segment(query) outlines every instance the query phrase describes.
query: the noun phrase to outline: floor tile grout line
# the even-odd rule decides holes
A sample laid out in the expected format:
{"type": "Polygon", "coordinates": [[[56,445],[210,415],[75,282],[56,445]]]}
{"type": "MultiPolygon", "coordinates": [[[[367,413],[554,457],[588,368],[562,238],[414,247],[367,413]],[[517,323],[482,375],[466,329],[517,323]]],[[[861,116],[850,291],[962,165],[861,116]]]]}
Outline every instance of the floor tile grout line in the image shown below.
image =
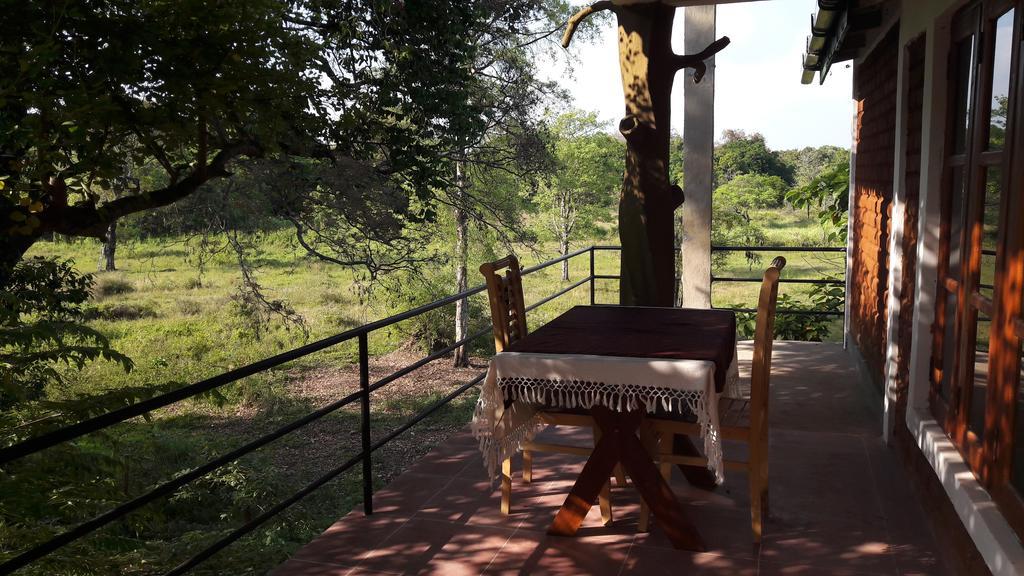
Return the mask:
{"type": "MultiPolygon", "coordinates": [[[[506,540],[494,555],[485,567],[480,573],[481,575],[485,573],[498,557],[505,548],[512,538],[518,534],[522,525],[526,518],[522,518],[506,540]]],[[[554,483],[553,480],[540,485],[539,489],[543,490],[554,483]]]]}
{"type": "Polygon", "coordinates": [[[625,570],[635,544],[636,538],[636,534],[634,534],[630,541],[630,544],[625,556],[621,564],[618,572],[618,576],[622,576],[624,570],[625,570]]]}

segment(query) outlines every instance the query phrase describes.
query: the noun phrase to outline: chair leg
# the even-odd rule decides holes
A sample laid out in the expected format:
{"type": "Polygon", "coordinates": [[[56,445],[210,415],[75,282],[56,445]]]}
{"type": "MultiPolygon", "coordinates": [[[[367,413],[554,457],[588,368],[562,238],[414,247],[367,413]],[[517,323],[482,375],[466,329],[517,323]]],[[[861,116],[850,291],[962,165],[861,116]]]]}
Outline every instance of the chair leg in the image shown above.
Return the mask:
{"type": "Polygon", "coordinates": [[[763,528],[763,519],[764,489],[761,473],[762,460],[764,457],[761,453],[759,443],[751,443],[750,460],[748,466],[748,473],[750,489],[751,523],[754,543],[759,544],[762,538],[763,528]]]}
{"type": "Polygon", "coordinates": [[[532,483],[532,458],[533,452],[529,450],[523,450],[522,454],[523,456],[523,465],[522,478],[525,483],[532,483]]]}
{"type": "Polygon", "coordinates": [[[510,512],[511,488],[511,459],[506,459],[502,461],[501,470],[501,513],[507,516],[510,512]]]}
{"type": "Polygon", "coordinates": [[[640,514],[638,521],[638,532],[643,533],[649,532],[651,514],[646,502],[642,500],[640,514]]]}
{"type": "MultiPolygon", "coordinates": [[[[611,502],[610,482],[606,482],[599,493],[599,502],[602,519],[604,525],[610,525],[613,520],[613,516],[611,502]]],[[[601,430],[596,426],[592,429],[594,445],[596,446],[599,441],[601,436],[601,430]]]]}
{"type": "Polygon", "coordinates": [[[626,486],[626,477],[621,464],[617,464],[614,469],[613,473],[616,481],[616,486],[621,487],[626,486]]]}
{"type": "MultiPolygon", "coordinates": [[[[662,436],[648,426],[643,426],[640,432],[641,440],[651,456],[656,459],[659,452],[659,444],[662,436]]],[[[647,502],[642,500],[640,515],[638,522],[638,532],[649,532],[650,524],[652,514],[647,502]]],[[[667,480],[671,476],[666,464],[660,464],[659,468],[663,477],[667,480]]]]}
{"type": "Polygon", "coordinates": [[[613,516],[610,497],[610,482],[606,482],[599,495],[599,500],[602,519],[603,524],[607,526],[613,522],[613,516]]]}
{"type": "Polygon", "coordinates": [[[755,543],[760,543],[762,534],[762,500],[760,496],[760,479],[758,474],[754,470],[750,470],[749,477],[750,475],[751,523],[753,538],[755,543]]]}
{"type": "Polygon", "coordinates": [[[769,500],[769,487],[768,464],[768,443],[766,438],[762,440],[761,457],[759,469],[762,508],[762,513],[766,518],[770,515],[769,500]]]}

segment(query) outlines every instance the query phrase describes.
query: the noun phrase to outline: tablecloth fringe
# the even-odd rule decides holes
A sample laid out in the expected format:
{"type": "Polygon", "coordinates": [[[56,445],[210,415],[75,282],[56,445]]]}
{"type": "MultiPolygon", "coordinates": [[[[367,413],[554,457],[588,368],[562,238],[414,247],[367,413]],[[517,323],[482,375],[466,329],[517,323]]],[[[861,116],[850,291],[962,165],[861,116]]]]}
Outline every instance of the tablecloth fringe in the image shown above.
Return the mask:
{"type": "Polygon", "coordinates": [[[697,391],[654,388],[646,386],[541,379],[510,378],[498,380],[504,401],[512,401],[508,408],[498,407],[498,398],[487,398],[482,394],[475,409],[472,432],[478,440],[489,476],[493,480],[498,479],[499,463],[515,454],[523,444],[532,440],[545,426],[536,407],[541,405],[564,409],[588,409],[598,404],[620,412],[643,408],[649,413],[655,412],[659,405],[663,410],[683,415],[689,412],[696,416],[704,443],[707,467],[714,472],[719,483],[724,480],[721,445],[718,431],[706,406],[704,394],[697,391]],[[500,412],[500,423],[506,429],[495,435],[493,416],[500,412]]]}

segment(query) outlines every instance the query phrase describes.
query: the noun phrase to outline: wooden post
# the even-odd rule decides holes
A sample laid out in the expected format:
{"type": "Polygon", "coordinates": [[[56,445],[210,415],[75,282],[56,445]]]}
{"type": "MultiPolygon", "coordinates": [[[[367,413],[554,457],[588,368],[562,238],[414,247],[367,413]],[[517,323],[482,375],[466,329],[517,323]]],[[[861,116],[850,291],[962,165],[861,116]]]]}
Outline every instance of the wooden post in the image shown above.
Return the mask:
{"type": "MultiPolygon", "coordinates": [[[[680,305],[689,308],[711,308],[711,237],[714,129],[714,66],[712,62],[702,83],[684,83],[684,121],[683,130],[685,189],[686,201],[681,212],[681,260],[680,305]]],[[[714,39],[716,24],[716,6],[684,7],[684,45],[686,51],[698,49],[714,39]]]]}

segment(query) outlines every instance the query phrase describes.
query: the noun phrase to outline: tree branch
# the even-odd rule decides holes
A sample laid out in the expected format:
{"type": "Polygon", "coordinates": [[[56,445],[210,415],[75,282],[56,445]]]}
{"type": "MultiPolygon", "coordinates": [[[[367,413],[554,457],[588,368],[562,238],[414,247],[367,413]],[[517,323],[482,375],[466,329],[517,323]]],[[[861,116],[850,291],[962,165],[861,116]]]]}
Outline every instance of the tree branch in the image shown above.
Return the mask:
{"type": "Polygon", "coordinates": [[[706,72],[706,60],[712,57],[729,45],[731,41],[726,35],[709,45],[699,53],[690,55],[673,55],[672,60],[673,67],[677,71],[684,68],[694,68],[695,72],[693,77],[695,83],[700,83],[706,72]]]}
{"type": "Polygon", "coordinates": [[[55,207],[54,213],[43,212],[43,231],[53,231],[63,234],[103,238],[108,225],[119,218],[131,214],[168,205],[188,196],[197,190],[204,183],[214,178],[231,176],[226,167],[229,162],[241,156],[256,157],[262,155],[262,150],[258,145],[251,143],[235,143],[220,150],[209,164],[198,166],[186,177],[164,188],[135,195],[122,197],[97,207],[88,202],[66,207],[55,207]]]}
{"type": "Polygon", "coordinates": [[[575,33],[578,26],[585,18],[596,12],[607,10],[615,11],[615,5],[609,0],[602,0],[582,9],[569,18],[565,32],[562,38],[562,44],[563,48],[567,48],[571,42],[572,38],[575,33]]]}

